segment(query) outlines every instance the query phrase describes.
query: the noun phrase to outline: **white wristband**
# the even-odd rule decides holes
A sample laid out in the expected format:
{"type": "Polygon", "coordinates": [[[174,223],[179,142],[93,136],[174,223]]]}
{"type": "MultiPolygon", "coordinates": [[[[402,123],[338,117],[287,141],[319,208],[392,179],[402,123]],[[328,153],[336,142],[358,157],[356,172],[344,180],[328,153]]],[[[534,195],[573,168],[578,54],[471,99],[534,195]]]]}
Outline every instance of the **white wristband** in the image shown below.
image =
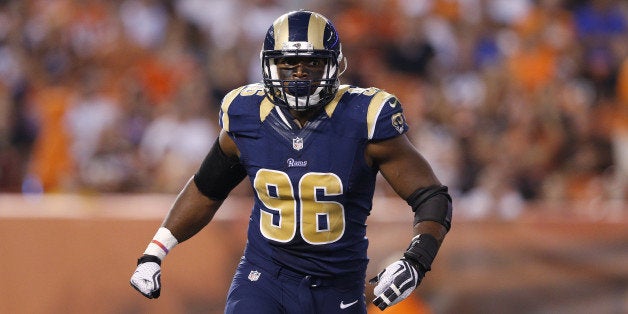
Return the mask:
{"type": "Polygon", "coordinates": [[[178,243],[178,241],[166,227],[160,227],[151,241],[144,252],[144,254],[152,255],[157,256],[161,261],[178,243]]]}

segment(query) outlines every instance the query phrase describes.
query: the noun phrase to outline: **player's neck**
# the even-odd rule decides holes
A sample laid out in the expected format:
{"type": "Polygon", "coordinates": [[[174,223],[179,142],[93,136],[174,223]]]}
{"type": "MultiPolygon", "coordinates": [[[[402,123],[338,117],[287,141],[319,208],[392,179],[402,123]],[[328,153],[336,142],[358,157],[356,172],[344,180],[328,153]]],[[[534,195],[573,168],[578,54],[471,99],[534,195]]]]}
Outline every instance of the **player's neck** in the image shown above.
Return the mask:
{"type": "Polygon", "coordinates": [[[297,111],[292,109],[289,110],[294,120],[300,128],[303,128],[309,120],[310,120],[319,114],[322,108],[318,107],[319,108],[314,108],[310,110],[301,111],[297,111]]]}

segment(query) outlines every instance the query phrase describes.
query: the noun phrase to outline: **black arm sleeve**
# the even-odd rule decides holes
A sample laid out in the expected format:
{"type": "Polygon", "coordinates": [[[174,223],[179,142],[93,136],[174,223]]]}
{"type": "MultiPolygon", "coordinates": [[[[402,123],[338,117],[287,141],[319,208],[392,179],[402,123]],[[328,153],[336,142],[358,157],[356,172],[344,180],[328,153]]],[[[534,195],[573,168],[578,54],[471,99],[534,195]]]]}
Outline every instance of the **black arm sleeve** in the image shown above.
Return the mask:
{"type": "Polygon", "coordinates": [[[222,151],[217,138],[211,149],[203,161],[199,169],[194,176],[194,182],[201,193],[211,199],[218,200],[224,200],[232,189],[240,183],[246,177],[246,171],[236,158],[230,158],[222,151]]]}

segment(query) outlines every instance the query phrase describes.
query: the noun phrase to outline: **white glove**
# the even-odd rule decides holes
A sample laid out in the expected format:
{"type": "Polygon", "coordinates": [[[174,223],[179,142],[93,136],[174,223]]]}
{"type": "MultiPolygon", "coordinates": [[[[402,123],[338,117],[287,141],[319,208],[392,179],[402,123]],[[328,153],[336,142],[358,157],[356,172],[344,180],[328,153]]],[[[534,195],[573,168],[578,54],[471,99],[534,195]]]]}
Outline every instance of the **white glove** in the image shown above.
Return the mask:
{"type": "Polygon", "coordinates": [[[373,302],[381,311],[390,306],[394,305],[407,298],[418,285],[425,274],[418,271],[417,267],[404,258],[391,264],[376,276],[369,281],[372,284],[377,284],[373,291],[376,297],[373,302]]]}
{"type": "Polygon", "coordinates": [[[161,261],[156,256],[148,255],[143,255],[138,261],[138,265],[130,280],[130,285],[149,299],[157,298],[160,296],[161,282],[160,284],[161,270],[161,261]]]}

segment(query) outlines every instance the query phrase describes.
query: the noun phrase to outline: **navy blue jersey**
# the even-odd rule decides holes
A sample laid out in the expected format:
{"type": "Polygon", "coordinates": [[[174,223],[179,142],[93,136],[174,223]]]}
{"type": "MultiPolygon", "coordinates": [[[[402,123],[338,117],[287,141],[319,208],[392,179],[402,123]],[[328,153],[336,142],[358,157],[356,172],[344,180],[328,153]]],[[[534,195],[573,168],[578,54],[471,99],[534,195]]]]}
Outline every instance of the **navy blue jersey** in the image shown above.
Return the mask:
{"type": "Polygon", "coordinates": [[[368,165],[365,159],[366,143],[394,137],[406,132],[407,128],[400,104],[393,94],[374,88],[366,89],[342,85],[335,97],[316,118],[299,128],[286,110],[274,105],[266,98],[261,84],[251,84],[234,90],[225,96],[221,105],[220,124],[233,140],[241,153],[240,161],[245,167],[255,194],[255,201],[250,218],[245,258],[255,263],[262,263],[269,260],[295,271],[316,276],[364,276],[368,260],[367,255],[366,220],[372,205],[377,169],[368,165]]]}

